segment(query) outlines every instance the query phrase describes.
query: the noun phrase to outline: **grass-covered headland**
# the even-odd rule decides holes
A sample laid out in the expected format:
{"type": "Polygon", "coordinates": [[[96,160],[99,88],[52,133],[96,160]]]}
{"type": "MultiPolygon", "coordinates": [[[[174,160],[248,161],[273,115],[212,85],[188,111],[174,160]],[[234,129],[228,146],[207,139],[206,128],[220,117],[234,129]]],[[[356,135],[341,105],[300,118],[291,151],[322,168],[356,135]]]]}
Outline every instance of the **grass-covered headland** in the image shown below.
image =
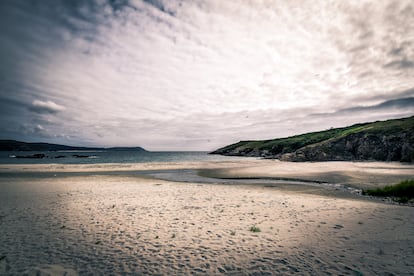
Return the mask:
{"type": "Polygon", "coordinates": [[[248,141],[241,141],[237,143],[221,148],[211,153],[226,155],[259,157],[280,159],[284,161],[361,161],[366,160],[389,161],[414,162],[414,116],[407,118],[397,119],[368,123],[358,124],[351,126],[293,136],[285,138],[280,138],[268,140],[248,141]]]}
{"type": "Polygon", "coordinates": [[[395,185],[392,185],[386,186],[382,188],[373,189],[369,189],[364,191],[364,194],[373,196],[386,197],[393,197],[398,198],[397,201],[402,202],[408,202],[409,200],[414,198],[414,179],[410,179],[412,180],[406,180],[399,183],[395,185]]]}

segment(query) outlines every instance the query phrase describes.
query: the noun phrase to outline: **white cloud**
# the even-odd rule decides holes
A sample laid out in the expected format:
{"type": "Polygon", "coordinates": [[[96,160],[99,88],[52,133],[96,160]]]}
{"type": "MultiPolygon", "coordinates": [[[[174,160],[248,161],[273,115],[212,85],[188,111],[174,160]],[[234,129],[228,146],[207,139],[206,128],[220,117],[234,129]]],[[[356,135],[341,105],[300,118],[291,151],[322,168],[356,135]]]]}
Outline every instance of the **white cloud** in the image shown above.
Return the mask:
{"type": "Polygon", "coordinates": [[[59,105],[54,102],[49,100],[47,101],[34,100],[29,108],[32,111],[39,113],[48,113],[52,114],[57,113],[64,110],[66,109],[63,106],[59,105]]]}
{"type": "MultiPolygon", "coordinates": [[[[27,61],[25,85],[35,90],[34,94],[23,92],[26,98],[35,98],[30,109],[39,113],[56,114],[48,125],[48,131],[74,136],[81,141],[107,145],[139,144],[150,149],[211,149],[232,139],[269,138],[310,130],[302,121],[312,113],[329,113],[359,105],[372,105],[396,97],[397,93],[414,87],[414,71],[410,65],[414,62],[414,53],[411,46],[414,38],[411,1],[352,1],[348,2],[308,1],[156,1],[152,4],[138,0],[116,10],[107,2],[101,1],[95,10],[87,6],[79,7],[80,16],[67,15],[72,31],[64,26],[59,26],[59,32],[64,34],[61,43],[49,44],[49,38],[39,37],[48,42],[32,51],[33,60],[27,61]],[[59,104],[39,99],[58,99],[59,104]],[[93,18],[92,23],[81,18],[93,18]]],[[[382,113],[359,113],[359,117],[335,115],[331,118],[332,122],[316,122],[314,126],[338,125],[385,117],[382,113]]],[[[409,109],[401,111],[400,115],[411,113],[409,109]]]]}

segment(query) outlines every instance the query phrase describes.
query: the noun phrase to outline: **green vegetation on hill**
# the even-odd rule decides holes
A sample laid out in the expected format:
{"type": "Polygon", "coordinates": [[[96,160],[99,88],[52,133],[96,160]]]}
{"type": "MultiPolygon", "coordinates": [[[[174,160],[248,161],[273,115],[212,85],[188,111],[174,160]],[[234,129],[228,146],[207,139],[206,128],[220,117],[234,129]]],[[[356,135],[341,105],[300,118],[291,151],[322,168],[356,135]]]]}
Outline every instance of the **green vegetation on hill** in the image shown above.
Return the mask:
{"type": "Polygon", "coordinates": [[[405,161],[410,162],[414,161],[414,115],[413,117],[353,125],[348,127],[332,129],[324,131],[310,133],[289,137],[269,140],[257,141],[243,141],[221,148],[211,153],[215,154],[242,156],[258,156],[272,158],[277,158],[289,161],[317,161],[340,160],[371,160],[394,161],[405,161]]]}
{"type": "Polygon", "coordinates": [[[0,151],[51,151],[74,150],[105,150],[124,151],[128,150],[133,151],[145,151],[145,149],[138,147],[117,147],[107,148],[85,147],[76,147],[56,144],[44,143],[29,143],[13,140],[0,140],[0,151]]]}
{"type": "Polygon", "coordinates": [[[237,152],[241,155],[250,153],[254,153],[258,150],[262,152],[267,152],[273,155],[293,152],[294,151],[305,146],[313,144],[339,136],[341,136],[354,130],[360,128],[358,125],[353,127],[333,129],[325,131],[310,133],[289,137],[269,140],[259,141],[241,141],[235,144],[227,146],[223,148],[216,151],[217,153],[220,152],[225,153],[229,152],[230,153],[236,149],[238,150],[237,152]]]}

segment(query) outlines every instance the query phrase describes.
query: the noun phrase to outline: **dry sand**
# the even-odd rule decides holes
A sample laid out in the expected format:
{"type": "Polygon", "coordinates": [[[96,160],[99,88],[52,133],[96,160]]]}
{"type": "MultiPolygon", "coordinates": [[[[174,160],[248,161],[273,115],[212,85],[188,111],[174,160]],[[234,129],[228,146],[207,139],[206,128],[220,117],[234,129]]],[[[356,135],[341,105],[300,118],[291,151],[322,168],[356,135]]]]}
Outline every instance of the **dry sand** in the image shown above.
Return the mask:
{"type": "Polygon", "coordinates": [[[108,171],[135,171],[175,169],[209,169],[202,173],[227,177],[264,177],[320,180],[324,177],[334,183],[351,184],[359,187],[385,183],[414,176],[413,166],[390,163],[287,163],[264,160],[251,160],[239,162],[157,163],[118,165],[0,165],[0,275],[65,275],[158,274],[169,275],[173,274],[296,275],[414,275],[414,208],[376,202],[360,197],[338,197],[334,192],[325,197],[323,187],[282,184],[271,187],[260,185],[225,185],[210,183],[186,183],[161,180],[138,174],[102,175],[108,171]],[[260,232],[249,231],[252,226],[260,228],[260,232]],[[77,175],[76,171],[89,173],[77,175]],[[362,179],[374,181],[357,182],[362,179]]]}

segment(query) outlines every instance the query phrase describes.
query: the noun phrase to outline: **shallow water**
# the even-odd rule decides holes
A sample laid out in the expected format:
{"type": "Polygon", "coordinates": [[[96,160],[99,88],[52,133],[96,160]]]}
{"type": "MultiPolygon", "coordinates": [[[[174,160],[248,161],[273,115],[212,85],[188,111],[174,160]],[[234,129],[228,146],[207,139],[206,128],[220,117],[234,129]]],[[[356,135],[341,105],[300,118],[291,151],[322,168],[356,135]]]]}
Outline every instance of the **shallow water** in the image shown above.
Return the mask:
{"type": "Polygon", "coordinates": [[[134,151],[48,151],[44,152],[38,151],[30,151],[18,152],[9,151],[5,152],[0,152],[0,164],[89,164],[112,163],[136,163],[159,162],[178,162],[215,161],[238,160],[244,157],[230,157],[218,155],[211,155],[206,152],[156,152],[134,151]],[[35,154],[45,154],[46,158],[16,158],[16,156],[29,156],[35,154]],[[85,156],[83,157],[77,157],[74,155],[85,156]]]}

